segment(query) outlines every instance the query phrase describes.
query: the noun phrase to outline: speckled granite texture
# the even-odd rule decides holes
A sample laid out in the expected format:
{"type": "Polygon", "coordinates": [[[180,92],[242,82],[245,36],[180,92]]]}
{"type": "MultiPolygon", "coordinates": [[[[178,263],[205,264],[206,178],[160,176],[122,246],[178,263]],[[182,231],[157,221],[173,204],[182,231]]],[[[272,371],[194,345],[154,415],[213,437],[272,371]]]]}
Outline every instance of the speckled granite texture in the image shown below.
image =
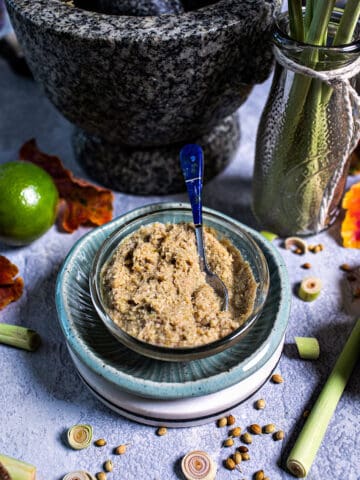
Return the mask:
{"type": "MultiPolygon", "coordinates": [[[[250,448],[251,461],[242,464],[242,473],[226,471],[221,464],[230,451],[221,446],[227,429],[218,429],[213,423],[199,427],[169,430],[165,437],[156,437],[154,428],[139,425],[118,416],[94,399],[78,378],[67,350],[56,317],[54,301],[54,287],[59,266],[75,241],[89,230],[84,228],[71,235],[61,233],[54,227],[42,238],[28,247],[13,250],[0,245],[0,254],[4,254],[17,264],[25,281],[25,291],[23,297],[0,313],[1,321],[32,327],[39,331],[43,339],[43,346],[33,354],[0,345],[0,451],[34,463],[38,468],[38,480],[60,480],[64,474],[72,470],[88,468],[93,473],[100,471],[104,459],[111,458],[114,462],[114,473],[108,476],[108,480],[185,480],[180,471],[180,458],[191,449],[204,449],[213,457],[218,466],[217,480],[252,480],[254,471],[263,468],[271,480],[289,480],[293,478],[280,467],[302,423],[301,417],[304,410],[310,408],[334,363],[351,329],[353,317],[344,312],[341,286],[344,276],[338,267],[342,262],[360,266],[360,251],[342,249],[338,243],[338,222],[330,230],[310,239],[312,243],[322,242],[326,249],[320,254],[301,257],[284,250],[280,241],[274,242],[287,263],[291,284],[293,288],[307,273],[299,267],[305,260],[313,264],[311,272],[324,280],[323,293],[316,302],[305,304],[294,296],[285,347],[278,369],[286,381],[281,385],[265,384],[257,394],[233,411],[239,425],[244,428],[251,423],[274,423],[287,433],[284,442],[275,442],[268,436],[256,437],[250,448]],[[80,422],[93,424],[95,437],[105,437],[109,443],[104,449],[70,450],[64,443],[64,433],[69,426],[80,422]],[[321,358],[315,362],[306,362],[299,359],[294,349],[294,335],[314,335],[320,340],[321,358]],[[112,455],[112,447],[120,443],[129,443],[127,454],[120,457],[112,455]],[[266,410],[260,412],[253,409],[253,402],[262,396],[267,402],[266,410]]],[[[29,138],[36,137],[42,150],[61,156],[66,166],[80,176],[86,176],[74,159],[70,141],[72,129],[31,81],[15,77],[0,58],[0,162],[16,159],[19,146],[29,138]]],[[[250,205],[255,131],[269,84],[256,88],[240,112],[243,123],[242,142],[235,160],[221,175],[204,188],[204,203],[253,226],[250,205]]],[[[360,370],[357,366],[343,395],[309,476],[308,480],[358,480],[360,476],[360,438],[359,434],[360,396],[360,370]]],[[[137,197],[116,193],[115,216],[142,204],[159,201],[159,197],[137,197]]],[[[186,195],[169,195],[166,200],[184,200],[186,195]]]]}
{"type": "MultiPolygon", "coordinates": [[[[9,13],[35,78],[43,87],[46,94],[63,115],[84,131],[108,142],[107,169],[109,165],[108,160],[112,151],[112,168],[116,166],[117,148],[110,150],[110,144],[120,144],[137,148],[160,146],[189,141],[209,132],[244,102],[254,84],[264,81],[270,72],[272,57],[269,41],[274,12],[279,8],[280,0],[220,0],[204,8],[179,14],[152,16],[115,16],[70,7],[60,0],[7,0],[9,13]]],[[[166,156],[162,159],[164,169],[167,165],[166,156]]],[[[100,172],[101,162],[96,168],[100,172]]],[[[135,184],[135,177],[130,184],[135,184]]]]}
{"type": "MultiPolygon", "coordinates": [[[[78,160],[92,177],[104,184],[118,191],[144,195],[157,194],[167,194],[185,191],[185,184],[179,162],[179,153],[183,144],[176,143],[171,145],[155,147],[147,147],[136,149],[119,144],[113,144],[93,135],[87,135],[82,129],[76,129],[73,138],[74,151],[78,160]]],[[[224,120],[209,133],[195,139],[190,139],[191,143],[197,143],[203,146],[204,154],[206,161],[206,167],[204,177],[205,182],[214,177],[226,167],[234,156],[239,143],[240,137],[239,121],[237,115],[231,115],[224,120]]]]}

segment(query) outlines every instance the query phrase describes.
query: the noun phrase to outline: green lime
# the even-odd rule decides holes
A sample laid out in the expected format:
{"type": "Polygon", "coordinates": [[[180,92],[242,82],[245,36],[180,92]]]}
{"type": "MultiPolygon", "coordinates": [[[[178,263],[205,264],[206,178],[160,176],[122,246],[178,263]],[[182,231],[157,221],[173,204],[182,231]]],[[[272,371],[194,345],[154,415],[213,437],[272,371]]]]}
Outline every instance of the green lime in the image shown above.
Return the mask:
{"type": "Polygon", "coordinates": [[[58,191],[50,175],[43,169],[29,162],[15,161],[6,163],[0,165],[0,241],[12,245],[25,245],[40,237],[53,225],[56,216],[58,200],[58,191]]]}

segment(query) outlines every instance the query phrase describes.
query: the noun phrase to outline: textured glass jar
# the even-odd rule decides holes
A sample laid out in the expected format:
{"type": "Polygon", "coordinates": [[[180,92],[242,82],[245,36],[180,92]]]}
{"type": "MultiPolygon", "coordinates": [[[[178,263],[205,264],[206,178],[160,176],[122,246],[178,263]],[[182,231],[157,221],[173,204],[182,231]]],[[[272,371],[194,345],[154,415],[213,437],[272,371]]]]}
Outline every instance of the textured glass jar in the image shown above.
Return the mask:
{"type": "MultiPolygon", "coordinates": [[[[349,164],[348,158],[345,154],[348,147],[349,117],[346,111],[343,90],[330,87],[318,79],[312,78],[305,74],[295,73],[277,63],[269,97],[260,121],[257,137],[255,166],[253,184],[253,211],[262,227],[283,236],[294,235],[308,235],[316,233],[326,228],[335,220],[345,187],[349,164]]],[[[275,47],[287,59],[318,71],[333,71],[350,65],[360,57],[360,31],[359,24],[353,43],[340,47],[320,47],[297,42],[288,36],[288,16],[285,12],[278,17],[273,38],[275,47]]],[[[341,13],[337,12],[333,16],[328,30],[334,34],[341,18],[341,13]]],[[[353,110],[353,116],[359,113],[353,110]]],[[[356,134],[356,127],[351,131],[356,134]]]]}

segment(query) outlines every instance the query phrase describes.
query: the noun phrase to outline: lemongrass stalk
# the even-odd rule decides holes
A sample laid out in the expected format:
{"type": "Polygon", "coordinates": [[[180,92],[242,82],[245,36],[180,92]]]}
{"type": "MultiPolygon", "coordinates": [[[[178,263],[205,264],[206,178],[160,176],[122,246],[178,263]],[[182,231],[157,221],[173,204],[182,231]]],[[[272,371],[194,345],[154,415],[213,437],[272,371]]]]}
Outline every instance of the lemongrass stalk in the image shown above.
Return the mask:
{"type": "Polygon", "coordinates": [[[290,35],[295,38],[299,41],[303,42],[305,37],[304,30],[303,16],[302,9],[302,0],[294,0],[289,2],[289,9],[290,31],[290,35]]]}
{"type": "Polygon", "coordinates": [[[305,33],[307,33],[310,27],[313,15],[314,7],[314,0],[307,0],[306,3],[306,8],[304,18],[304,36],[305,38],[305,33]]]}
{"type": "MultiPolygon", "coordinates": [[[[333,40],[332,45],[335,46],[344,45],[350,43],[353,39],[354,33],[358,22],[360,17],[360,0],[348,0],[344,9],[341,20],[339,24],[338,28],[333,40]]],[[[329,85],[323,85],[322,99],[323,103],[327,104],[330,100],[333,90],[329,85]]]]}
{"type": "Polygon", "coordinates": [[[307,476],[326,432],[327,428],[353,369],[359,357],[360,333],[360,319],[358,319],[340,355],[311,412],[296,442],[287,459],[287,467],[291,473],[297,477],[302,478],[307,476]]]}
{"type": "Polygon", "coordinates": [[[0,323],[0,343],[6,344],[12,346],[30,351],[35,351],[40,345],[41,339],[38,333],[31,329],[24,327],[2,323],[0,323]]]}
{"type": "Polygon", "coordinates": [[[5,468],[8,472],[12,480],[36,480],[36,467],[32,465],[17,459],[1,454],[0,455],[0,462],[5,468]]]}
{"type": "Polygon", "coordinates": [[[299,354],[300,358],[308,360],[315,360],[319,358],[320,354],[320,348],[319,343],[317,339],[313,337],[295,337],[295,341],[299,354]]]}

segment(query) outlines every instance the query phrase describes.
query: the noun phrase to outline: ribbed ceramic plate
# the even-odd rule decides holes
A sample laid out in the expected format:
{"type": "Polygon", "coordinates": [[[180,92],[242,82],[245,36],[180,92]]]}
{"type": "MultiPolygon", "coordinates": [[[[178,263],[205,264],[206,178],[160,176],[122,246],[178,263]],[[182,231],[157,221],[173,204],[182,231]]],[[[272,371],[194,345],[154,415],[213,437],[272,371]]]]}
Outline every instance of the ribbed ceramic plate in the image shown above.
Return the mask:
{"type": "MultiPolygon", "coordinates": [[[[78,241],[69,253],[59,274],[56,289],[56,303],[59,320],[69,348],[91,370],[125,391],[140,396],[161,399],[172,399],[207,395],[231,386],[251,375],[270,359],[283,339],[289,316],[291,298],[288,278],[284,262],[274,247],[255,231],[239,223],[239,225],[253,237],[263,251],[268,264],[270,275],[270,291],[264,308],[260,316],[245,338],[232,348],[208,358],[184,363],[176,363],[153,360],[139,355],[123,346],[110,334],[97,315],[91,301],[88,282],[92,260],[101,244],[114,230],[126,222],[130,221],[140,213],[153,212],[157,205],[149,205],[133,211],[105,225],[93,230],[78,241]]],[[[171,209],[180,204],[169,203],[161,205],[171,209]]],[[[205,208],[203,213],[215,211],[205,208]]]]}

